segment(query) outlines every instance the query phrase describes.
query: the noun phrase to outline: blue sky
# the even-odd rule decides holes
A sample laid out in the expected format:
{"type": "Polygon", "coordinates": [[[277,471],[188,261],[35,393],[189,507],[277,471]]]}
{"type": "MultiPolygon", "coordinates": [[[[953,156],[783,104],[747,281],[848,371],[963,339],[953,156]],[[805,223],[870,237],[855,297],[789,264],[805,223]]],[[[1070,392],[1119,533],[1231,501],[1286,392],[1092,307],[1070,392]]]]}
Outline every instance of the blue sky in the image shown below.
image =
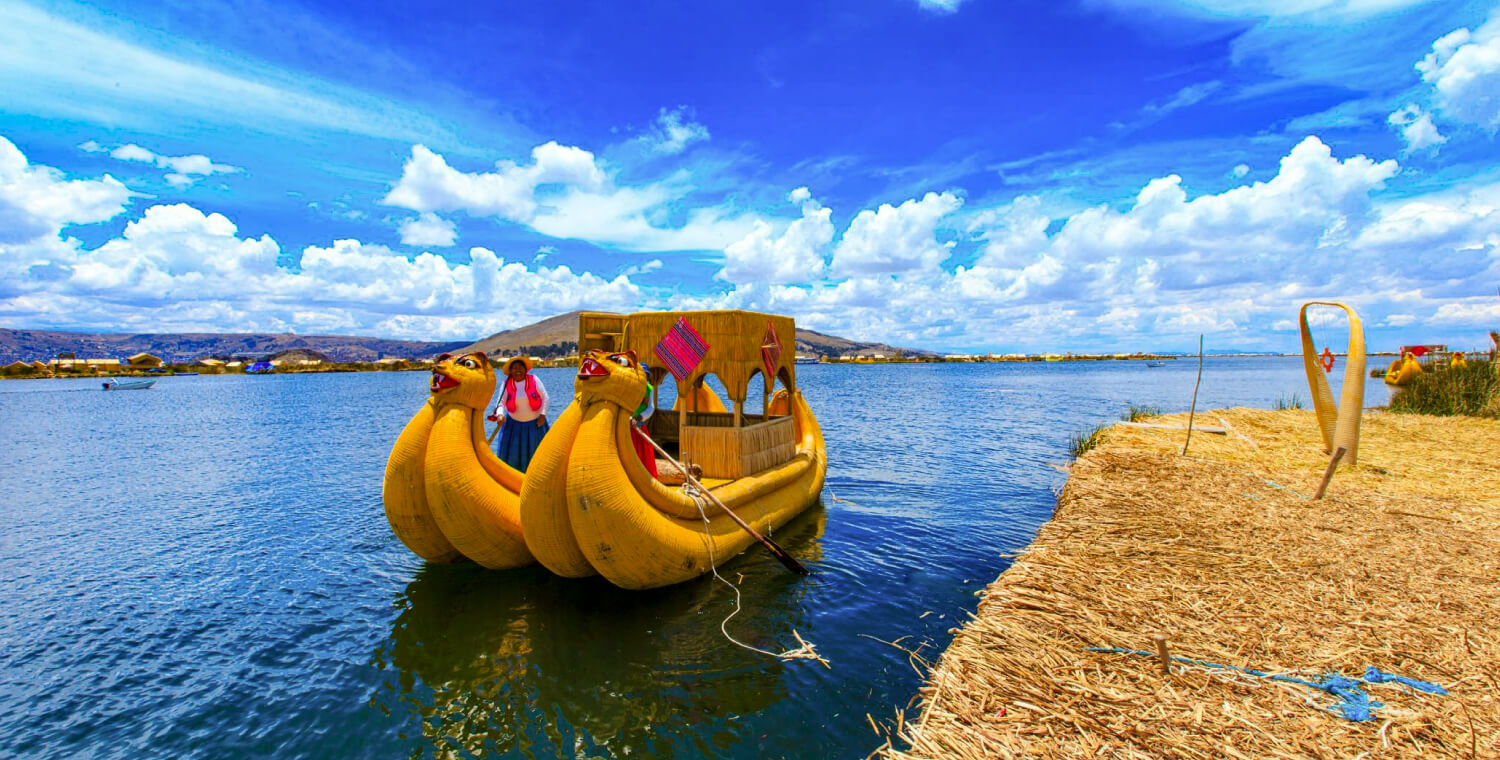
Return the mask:
{"type": "MultiPolygon", "coordinates": [[[[1305,300],[1344,300],[1360,311],[1373,349],[1425,341],[1480,348],[1500,323],[1500,5],[1436,0],[1084,0],[1080,2],[886,0],[732,3],[400,3],[0,2],[0,326],[109,331],[285,331],[431,339],[472,339],[571,309],[747,308],[793,315],[802,326],[860,339],[958,352],[1192,350],[1200,333],[1219,349],[1296,351],[1295,313],[1305,300]]],[[[1315,326],[1335,344],[1342,323],[1329,317],[1315,326]]]]}

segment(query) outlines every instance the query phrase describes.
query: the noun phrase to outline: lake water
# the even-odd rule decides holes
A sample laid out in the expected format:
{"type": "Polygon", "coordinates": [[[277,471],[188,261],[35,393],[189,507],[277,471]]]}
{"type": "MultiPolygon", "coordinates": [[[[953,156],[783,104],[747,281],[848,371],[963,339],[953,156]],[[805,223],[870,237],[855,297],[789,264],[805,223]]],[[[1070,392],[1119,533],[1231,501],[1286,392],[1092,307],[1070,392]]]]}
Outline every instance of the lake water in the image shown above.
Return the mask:
{"type": "MultiPolygon", "coordinates": [[[[425,566],[394,538],[382,513],[381,478],[391,443],[428,394],[423,372],[162,378],[150,391],[105,393],[91,380],[0,381],[0,757],[619,757],[862,758],[879,743],[866,716],[889,725],[922,683],[901,646],[933,659],[977,603],[975,594],[1009,565],[1003,554],[1024,547],[1053,510],[1071,435],[1119,417],[1129,403],[1185,412],[1192,394],[1197,361],[1177,360],[1155,369],[1138,362],[828,366],[798,366],[799,383],[824,427],[830,463],[823,502],[775,535],[815,575],[796,579],[756,548],[720,569],[743,590],[743,610],[726,628],[745,643],[778,651],[796,647],[795,629],[832,665],[770,659],[731,644],[719,630],[735,595],[711,578],[651,592],[621,591],[600,580],[563,580],[539,569],[493,572],[470,566],[425,566]]],[[[1271,406],[1282,397],[1309,398],[1299,358],[1211,358],[1205,364],[1198,407],[1271,406]]],[[[570,370],[539,372],[555,398],[569,396],[570,370]]],[[[1386,386],[1371,379],[1365,404],[1385,404],[1386,386]]]]}

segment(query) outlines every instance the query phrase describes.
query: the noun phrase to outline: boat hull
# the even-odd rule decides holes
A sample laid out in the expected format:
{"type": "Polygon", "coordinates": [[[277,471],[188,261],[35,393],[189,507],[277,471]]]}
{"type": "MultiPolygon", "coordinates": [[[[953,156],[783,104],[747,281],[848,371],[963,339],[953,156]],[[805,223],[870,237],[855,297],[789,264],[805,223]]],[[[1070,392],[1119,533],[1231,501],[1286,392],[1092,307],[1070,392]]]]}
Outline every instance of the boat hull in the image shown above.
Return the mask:
{"type": "MultiPolygon", "coordinates": [[[[630,443],[630,419],[618,405],[602,401],[579,408],[576,431],[570,438],[550,435],[534,459],[551,461],[529,472],[521,500],[527,545],[539,562],[561,575],[578,576],[597,573],[619,587],[644,590],[694,579],[747,549],[754,539],[708,499],[696,500],[681,489],[662,484],[647,472],[630,443]]],[[[760,533],[771,533],[817,502],[826,476],[826,453],[821,430],[799,392],[780,396],[770,412],[791,413],[797,429],[797,451],[792,460],[713,490],[717,498],[760,533]]]]}
{"type": "Polygon", "coordinates": [[[493,393],[495,379],[484,353],[442,360],[434,369],[433,394],[407,425],[393,446],[386,468],[382,492],[387,519],[399,540],[417,555],[433,563],[457,562],[466,558],[490,569],[508,569],[534,563],[522,536],[519,499],[525,477],[494,455],[485,437],[481,415],[493,393]]]}

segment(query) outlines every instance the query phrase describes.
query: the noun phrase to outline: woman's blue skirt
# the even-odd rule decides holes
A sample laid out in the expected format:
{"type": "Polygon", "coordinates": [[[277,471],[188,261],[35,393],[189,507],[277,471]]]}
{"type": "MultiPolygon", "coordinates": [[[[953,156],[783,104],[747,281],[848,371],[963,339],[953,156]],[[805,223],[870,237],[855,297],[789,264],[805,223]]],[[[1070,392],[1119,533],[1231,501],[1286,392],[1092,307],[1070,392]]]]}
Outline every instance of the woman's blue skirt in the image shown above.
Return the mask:
{"type": "Polygon", "coordinates": [[[534,420],[522,422],[507,419],[501,430],[497,447],[497,456],[518,471],[525,472],[534,454],[550,427],[550,423],[544,423],[539,427],[534,420]]]}

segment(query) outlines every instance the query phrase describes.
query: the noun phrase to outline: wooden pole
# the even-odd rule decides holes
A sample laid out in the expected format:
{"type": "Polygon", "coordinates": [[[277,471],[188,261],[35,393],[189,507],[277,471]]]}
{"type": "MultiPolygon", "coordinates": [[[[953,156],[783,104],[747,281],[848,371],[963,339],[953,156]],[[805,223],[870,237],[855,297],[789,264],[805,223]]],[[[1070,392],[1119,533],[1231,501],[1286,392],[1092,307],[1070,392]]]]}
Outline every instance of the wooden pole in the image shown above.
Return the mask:
{"type": "Polygon", "coordinates": [[[1200,334],[1200,348],[1198,356],[1197,381],[1196,379],[1190,410],[1190,415],[1187,428],[1187,433],[1182,454],[1184,457],[1186,455],[1191,438],[1196,407],[1196,399],[1201,382],[1201,378],[1203,357],[1203,334],[1200,334]]]}
{"type": "Polygon", "coordinates": [[[811,575],[810,571],[768,537],[761,534],[731,510],[695,478],[684,465],[677,461],[652,439],[641,426],[632,420],[631,424],[653,448],[658,453],[682,472],[686,481],[694,486],[725,513],[742,529],[767,548],[775,558],[789,570],[803,576],[811,575]]]}
{"type": "Polygon", "coordinates": [[[1333,454],[1321,482],[1313,499],[1318,500],[1322,499],[1340,460],[1346,452],[1346,448],[1341,446],[1336,449],[1333,454]]]}
{"type": "Polygon", "coordinates": [[[1162,635],[1153,636],[1159,669],[1162,675],[1170,675],[1170,657],[1166,637],[1162,635]]]}

